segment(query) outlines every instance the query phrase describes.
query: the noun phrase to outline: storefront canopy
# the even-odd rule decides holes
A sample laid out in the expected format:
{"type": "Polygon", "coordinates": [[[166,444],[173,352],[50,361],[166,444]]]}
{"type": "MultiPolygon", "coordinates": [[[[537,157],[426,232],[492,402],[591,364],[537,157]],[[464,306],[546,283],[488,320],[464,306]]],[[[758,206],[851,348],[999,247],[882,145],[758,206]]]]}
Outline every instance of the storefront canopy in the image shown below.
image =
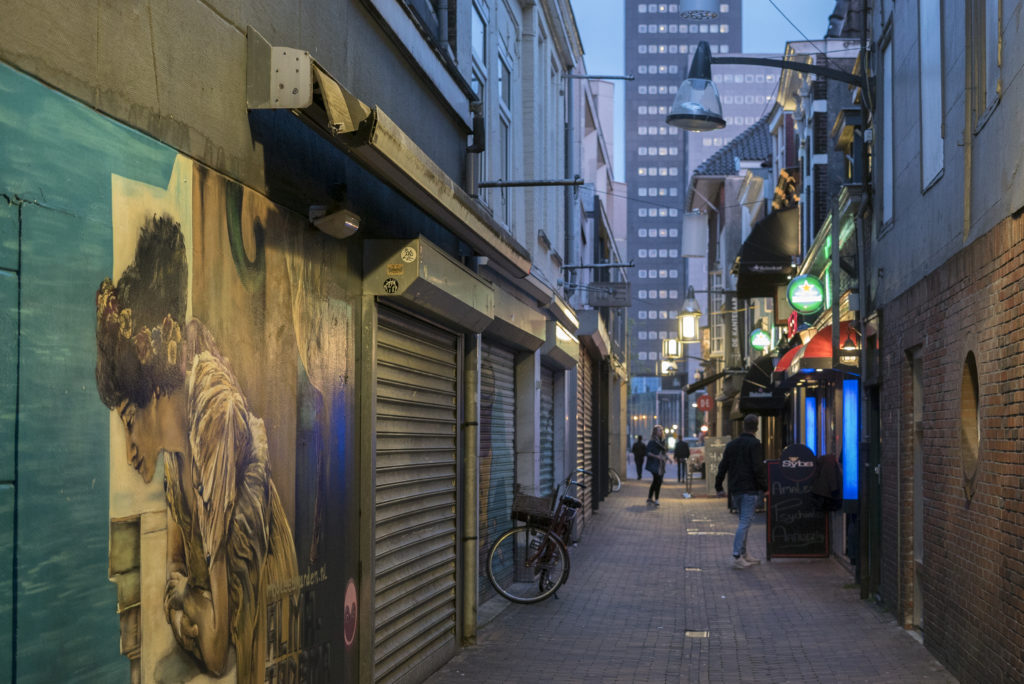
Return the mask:
{"type": "Polygon", "coordinates": [[[785,406],[785,393],[773,383],[773,372],[775,365],[772,358],[764,355],[752,363],[746,374],[742,383],[739,398],[739,409],[742,414],[752,413],[762,415],[769,415],[779,413],[785,406]]]}
{"type": "Polygon", "coordinates": [[[832,349],[832,325],[826,326],[817,332],[811,340],[802,346],[790,365],[787,376],[806,371],[833,369],[847,371],[856,371],[859,366],[859,356],[861,345],[860,335],[850,322],[839,323],[839,343],[838,366],[833,366],[832,349]]]}
{"type": "Polygon", "coordinates": [[[685,390],[687,395],[702,389],[713,383],[721,378],[730,374],[730,371],[722,371],[711,375],[686,386],[685,390]]]}
{"type": "Polygon", "coordinates": [[[779,374],[784,374],[790,367],[795,357],[802,349],[803,345],[798,344],[784,353],[783,354],[775,366],[774,373],[779,374]]]}
{"type": "Polygon", "coordinates": [[[783,284],[797,272],[793,257],[799,256],[800,250],[799,220],[798,207],[791,207],[770,214],[756,224],[741,248],[731,271],[737,275],[737,297],[742,298],[771,297],[775,295],[777,286],[783,284]]]}

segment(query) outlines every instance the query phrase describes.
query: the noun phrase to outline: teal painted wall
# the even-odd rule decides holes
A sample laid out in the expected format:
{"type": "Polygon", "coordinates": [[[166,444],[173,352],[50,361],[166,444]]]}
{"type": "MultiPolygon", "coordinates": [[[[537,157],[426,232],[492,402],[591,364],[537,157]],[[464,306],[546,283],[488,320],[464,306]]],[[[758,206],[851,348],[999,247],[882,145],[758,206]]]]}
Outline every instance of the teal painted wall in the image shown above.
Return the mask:
{"type": "MultiPolygon", "coordinates": [[[[109,411],[97,400],[95,382],[95,287],[112,269],[111,173],[165,186],[175,158],[175,151],[110,120],[22,74],[0,64],[0,190],[6,206],[0,217],[0,268],[15,269],[20,283],[20,355],[18,359],[19,398],[12,494],[16,508],[15,555],[16,610],[15,665],[18,682],[128,682],[128,662],[120,655],[115,586],[108,579],[109,411]]],[[[0,420],[5,444],[11,437],[6,394],[0,420]]],[[[12,523],[4,501],[0,501],[0,526],[12,523]]],[[[0,610],[0,623],[10,614],[10,604],[0,610]]],[[[0,653],[0,665],[11,662],[0,653]]],[[[0,527],[5,540],[11,533],[0,527]]],[[[4,379],[12,370],[5,365],[4,379]]]]}
{"type": "Polygon", "coordinates": [[[121,271],[135,255],[136,229],[156,214],[173,213],[190,258],[189,315],[202,322],[228,359],[253,416],[265,420],[271,476],[289,524],[298,566],[290,580],[268,590],[262,609],[282,623],[290,619],[302,629],[268,631],[267,672],[319,681],[357,681],[359,637],[353,627],[358,608],[345,603],[359,584],[358,437],[353,427],[354,326],[361,290],[359,248],[326,237],[298,215],[156,141],[111,120],[31,78],[0,64],[0,681],[19,682],[128,682],[136,671],[144,681],[186,682],[202,676],[202,664],[174,642],[161,604],[169,555],[163,505],[163,472],[145,484],[124,458],[121,423],[111,428],[111,414],[97,393],[96,290],[102,280],[121,271]],[[132,653],[119,652],[125,633],[132,653]]]}

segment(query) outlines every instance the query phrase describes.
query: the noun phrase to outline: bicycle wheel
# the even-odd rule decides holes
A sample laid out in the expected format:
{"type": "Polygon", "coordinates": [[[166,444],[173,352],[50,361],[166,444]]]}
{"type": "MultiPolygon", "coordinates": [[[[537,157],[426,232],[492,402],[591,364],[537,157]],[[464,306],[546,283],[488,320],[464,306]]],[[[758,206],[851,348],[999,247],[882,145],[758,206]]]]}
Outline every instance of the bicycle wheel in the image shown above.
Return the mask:
{"type": "Polygon", "coordinates": [[[609,468],[609,479],[612,492],[618,492],[621,488],[622,484],[621,479],[617,472],[613,469],[609,468]]]}
{"type": "Polygon", "coordinates": [[[496,540],[492,546],[488,555],[487,572],[488,578],[497,592],[510,601],[527,604],[541,601],[552,595],[568,576],[569,568],[569,555],[563,543],[553,534],[544,528],[528,525],[511,529],[496,540]]]}

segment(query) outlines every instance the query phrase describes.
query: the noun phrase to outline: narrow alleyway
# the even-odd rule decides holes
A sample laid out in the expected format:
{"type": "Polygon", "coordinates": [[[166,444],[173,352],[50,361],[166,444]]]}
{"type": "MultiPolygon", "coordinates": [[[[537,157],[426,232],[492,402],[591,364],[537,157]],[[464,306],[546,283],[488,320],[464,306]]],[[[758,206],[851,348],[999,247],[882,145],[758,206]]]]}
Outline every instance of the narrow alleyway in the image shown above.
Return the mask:
{"type": "MultiPolygon", "coordinates": [[[[478,644],[464,649],[429,680],[430,684],[454,683],[651,682],[956,682],[919,642],[897,625],[891,615],[861,599],[849,573],[832,560],[777,559],[742,571],[731,567],[731,542],[737,519],[727,511],[724,500],[700,495],[687,500],[669,472],[658,509],[645,504],[648,481],[628,480],[620,492],[608,496],[572,554],[572,575],[557,597],[536,605],[514,605],[497,598],[481,610],[494,617],[480,629],[478,644]]],[[[759,513],[750,534],[750,554],[765,559],[764,516],[759,513]]],[[[705,483],[696,481],[694,491],[703,494],[705,483]]]]}

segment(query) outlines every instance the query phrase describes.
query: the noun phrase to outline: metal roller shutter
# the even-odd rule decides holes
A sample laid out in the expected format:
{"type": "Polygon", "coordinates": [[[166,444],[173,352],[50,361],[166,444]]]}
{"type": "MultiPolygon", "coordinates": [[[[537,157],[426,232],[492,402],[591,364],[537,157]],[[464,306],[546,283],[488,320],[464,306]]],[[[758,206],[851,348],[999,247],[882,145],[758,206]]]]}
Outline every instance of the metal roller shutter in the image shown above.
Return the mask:
{"type": "Polygon", "coordinates": [[[457,431],[459,363],[459,338],[454,334],[384,308],[379,308],[376,369],[376,435],[374,565],[374,674],[376,682],[393,682],[406,677],[417,682],[456,652],[457,431]]]}
{"type": "Polygon", "coordinates": [[[480,500],[479,547],[480,562],[479,571],[480,603],[496,595],[486,575],[487,556],[492,542],[512,526],[511,510],[515,477],[515,407],[514,352],[485,342],[481,346],[480,415],[480,451],[479,466],[480,500]]]}
{"type": "Polygon", "coordinates": [[[539,418],[540,428],[540,493],[544,495],[550,494],[554,487],[554,370],[541,366],[541,377],[540,412],[539,418]]]}
{"type": "Polygon", "coordinates": [[[593,467],[593,409],[592,405],[593,391],[593,373],[592,362],[586,350],[581,345],[578,366],[577,385],[577,466],[593,473],[592,477],[583,476],[588,486],[579,490],[578,495],[583,499],[583,523],[589,517],[592,511],[592,494],[593,484],[596,479],[593,467]]]}

